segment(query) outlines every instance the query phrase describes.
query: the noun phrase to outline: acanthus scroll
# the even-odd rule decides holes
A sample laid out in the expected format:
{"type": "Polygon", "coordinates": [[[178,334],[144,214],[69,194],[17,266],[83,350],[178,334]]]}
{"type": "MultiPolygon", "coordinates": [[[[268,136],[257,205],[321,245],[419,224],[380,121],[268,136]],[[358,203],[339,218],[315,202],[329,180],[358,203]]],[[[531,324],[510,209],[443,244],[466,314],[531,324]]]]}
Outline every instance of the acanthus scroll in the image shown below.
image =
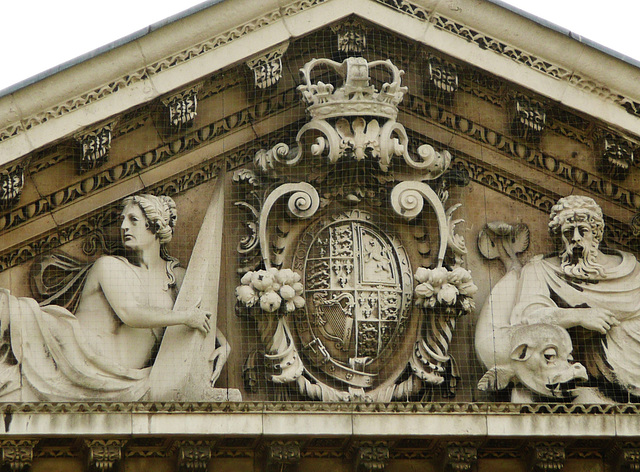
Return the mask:
{"type": "Polygon", "coordinates": [[[275,203],[283,196],[293,192],[289,199],[287,207],[291,216],[304,219],[312,217],[318,209],[320,204],[320,198],[317,191],[312,185],[305,182],[293,183],[283,184],[272,191],[266,199],[262,208],[259,221],[259,237],[262,256],[264,264],[268,270],[271,266],[271,260],[269,252],[269,237],[266,228],[270,212],[275,203]]]}

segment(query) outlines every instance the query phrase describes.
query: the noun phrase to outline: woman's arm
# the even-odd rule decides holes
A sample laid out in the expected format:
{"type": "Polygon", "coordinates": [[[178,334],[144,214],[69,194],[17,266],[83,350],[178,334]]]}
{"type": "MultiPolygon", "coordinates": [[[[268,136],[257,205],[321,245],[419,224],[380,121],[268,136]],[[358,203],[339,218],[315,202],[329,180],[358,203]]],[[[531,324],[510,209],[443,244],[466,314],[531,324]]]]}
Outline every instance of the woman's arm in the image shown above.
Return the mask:
{"type": "Polygon", "coordinates": [[[183,324],[206,334],[211,330],[210,321],[211,313],[196,307],[192,309],[176,311],[171,309],[153,307],[139,303],[134,292],[134,287],[140,286],[133,273],[126,267],[124,262],[114,257],[107,256],[99,258],[94,265],[91,275],[96,277],[101,290],[115,313],[125,325],[136,328],[156,328],[183,324]]]}

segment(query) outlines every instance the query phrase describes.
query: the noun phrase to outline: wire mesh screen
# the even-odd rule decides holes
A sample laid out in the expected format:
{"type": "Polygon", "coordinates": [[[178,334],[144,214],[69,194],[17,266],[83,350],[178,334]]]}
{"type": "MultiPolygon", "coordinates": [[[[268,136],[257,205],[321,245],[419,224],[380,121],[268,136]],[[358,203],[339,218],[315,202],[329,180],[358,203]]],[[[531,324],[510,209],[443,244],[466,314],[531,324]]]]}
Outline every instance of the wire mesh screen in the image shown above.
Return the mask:
{"type": "Polygon", "coordinates": [[[393,402],[490,401],[592,403],[636,401],[639,378],[637,234],[631,221],[639,201],[634,186],[636,140],[502,78],[353,17],[221,71],[31,156],[27,167],[5,170],[11,181],[26,180],[25,193],[2,212],[3,231],[12,237],[34,217],[52,217],[56,228],[28,240],[5,243],[0,285],[12,289],[1,298],[3,400],[126,401],[256,401],[393,402]],[[96,209],[79,214],[64,207],[94,195],[105,200],[96,209]]]}

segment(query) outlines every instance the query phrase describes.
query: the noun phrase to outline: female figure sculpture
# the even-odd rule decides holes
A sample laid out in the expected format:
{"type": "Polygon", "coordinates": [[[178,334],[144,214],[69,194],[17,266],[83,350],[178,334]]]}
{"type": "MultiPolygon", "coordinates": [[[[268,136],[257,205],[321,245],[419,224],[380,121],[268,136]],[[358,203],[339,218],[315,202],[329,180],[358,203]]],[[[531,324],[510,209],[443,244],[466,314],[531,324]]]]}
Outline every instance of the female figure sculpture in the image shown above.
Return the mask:
{"type": "MultiPolygon", "coordinates": [[[[0,324],[3,335],[9,329],[12,351],[19,365],[6,365],[0,371],[0,388],[6,393],[20,388],[20,400],[46,400],[50,401],[91,400],[133,401],[142,399],[148,391],[148,379],[154,354],[162,338],[163,328],[173,325],[185,325],[206,335],[210,330],[210,313],[195,307],[185,311],[172,310],[185,270],[177,267],[178,261],[167,254],[166,245],[171,239],[177,217],[174,200],[165,196],[141,195],[124,199],[120,234],[128,257],[102,256],[89,269],[75,314],[60,306],[52,305],[41,307],[31,298],[16,298],[3,289],[0,293],[0,324]]],[[[227,342],[221,336],[218,341],[223,345],[227,342]]]]}

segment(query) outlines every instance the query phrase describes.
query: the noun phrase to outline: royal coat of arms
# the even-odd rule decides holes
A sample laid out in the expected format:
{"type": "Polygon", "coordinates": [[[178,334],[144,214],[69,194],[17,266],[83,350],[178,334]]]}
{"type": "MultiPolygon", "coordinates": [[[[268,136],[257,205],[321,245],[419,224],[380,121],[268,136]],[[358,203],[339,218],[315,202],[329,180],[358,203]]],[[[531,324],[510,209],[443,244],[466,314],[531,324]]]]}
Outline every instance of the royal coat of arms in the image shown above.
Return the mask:
{"type": "Polygon", "coordinates": [[[400,86],[403,72],[389,61],[368,62],[362,58],[348,58],[342,64],[326,59],[313,59],[301,69],[303,84],[298,87],[311,118],[297,133],[295,145],[279,143],[256,154],[253,167],[236,171],[234,181],[245,189],[246,199],[235,204],[249,215],[247,236],[240,241],[241,279],[236,291],[239,313],[254,319],[262,342],[244,364],[248,389],[259,385],[262,372],[268,381],[301,398],[328,401],[388,401],[424,396],[437,385],[455,385],[455,365],[448,351],[457,317],[470,313],[475,286],[468,271],[463,268],[464,240],[454,232],[453,212],[459,205],[444,210],[448,194],[442,177],[451,163],[451,155],[425,144],[417,147],[417,157],[408,151],[413,148],[405,128],[396,121],[397,108],[408,88],[400,86]],[[341,87],[312,80],[317,73],[328,69],[342,78],[341,87]],[[392,79],[378,89],[370,84],[370,69],[385,70],[392,79]],[[425,235],[425,227],[438,228],[435,235],[425,235]],[[426,244],[435,245],[436,251],[419,249],[426,244]]]}

